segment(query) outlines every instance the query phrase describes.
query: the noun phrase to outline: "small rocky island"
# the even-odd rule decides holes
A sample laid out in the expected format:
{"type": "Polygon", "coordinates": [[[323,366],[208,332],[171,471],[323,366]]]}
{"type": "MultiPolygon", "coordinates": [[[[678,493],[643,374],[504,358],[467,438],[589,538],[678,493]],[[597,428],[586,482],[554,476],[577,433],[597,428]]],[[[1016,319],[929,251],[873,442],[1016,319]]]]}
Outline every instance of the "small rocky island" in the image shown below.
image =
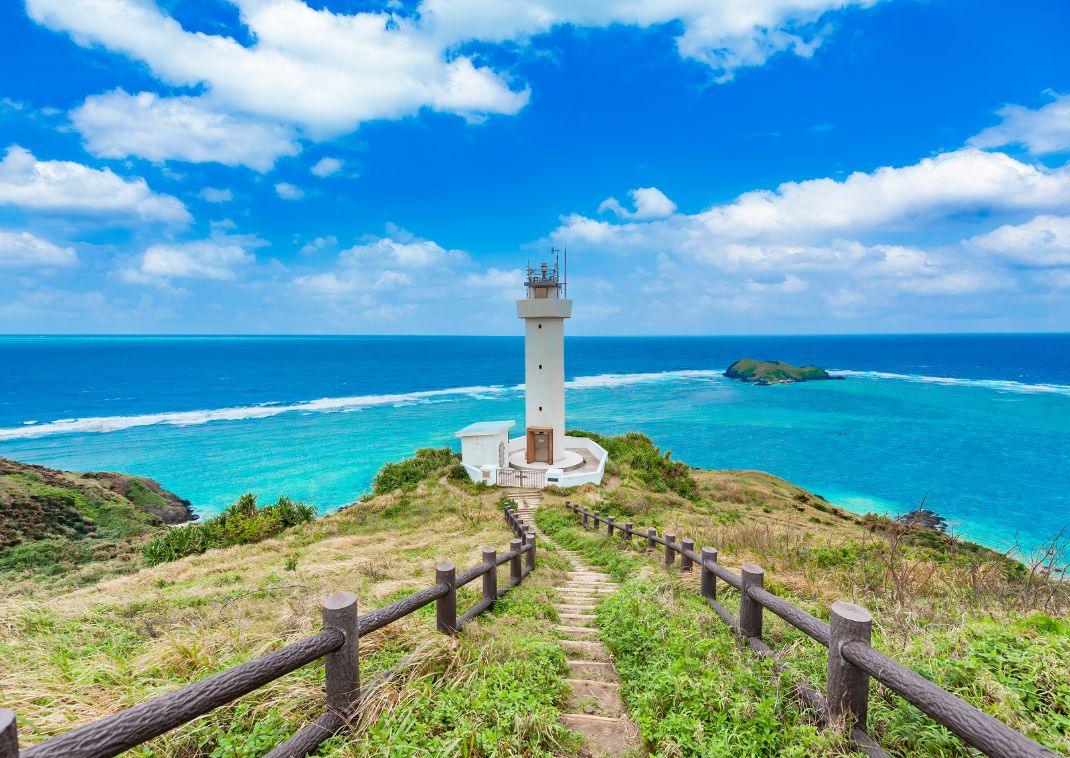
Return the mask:
{"type": "Polygon", "coordinates": [[[826,370],[814,365],[798,367],[779,361],[759,361],[748,358],[743,358],[732,363],[725,372],[723,376],[758,385],[766,385],[825,380],[841,380],[845,377],[830,375],[826,370]]]}

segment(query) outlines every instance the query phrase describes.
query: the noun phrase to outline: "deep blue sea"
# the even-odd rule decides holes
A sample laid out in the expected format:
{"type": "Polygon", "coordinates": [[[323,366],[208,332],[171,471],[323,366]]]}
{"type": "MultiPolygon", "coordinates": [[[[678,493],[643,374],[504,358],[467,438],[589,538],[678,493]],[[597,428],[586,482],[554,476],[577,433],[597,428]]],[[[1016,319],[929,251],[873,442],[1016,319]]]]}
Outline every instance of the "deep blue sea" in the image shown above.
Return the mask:
{"type": "MultiPolygon", "coordinates": [[[[1070,335],[971,336],[568,338],[566,344],[568,425],[609,433],[642,430],[677,458],[701,467],[760,469],[784,477],[854,511],[899,512],[924,503],[950,520],[958,534],[997,547],[1035,548],[1070,523],[1070,335]],[[819,365],[845,373],[848,380],[755,388],[719,376],[732,361],[743,356],[819,365]]],[[[193,502],[199,515],[210,516],[248,490],[271,500],[284,493],[329,511],[358,498],[382,463],[402,458],[421,446],[455,444],[451,433],[474,420],[514,419],[522,425],[523,343],[519,338],[380,337],[0,337],[0,456],[66,469],[120,471],[148,476],[193,502]]]]}

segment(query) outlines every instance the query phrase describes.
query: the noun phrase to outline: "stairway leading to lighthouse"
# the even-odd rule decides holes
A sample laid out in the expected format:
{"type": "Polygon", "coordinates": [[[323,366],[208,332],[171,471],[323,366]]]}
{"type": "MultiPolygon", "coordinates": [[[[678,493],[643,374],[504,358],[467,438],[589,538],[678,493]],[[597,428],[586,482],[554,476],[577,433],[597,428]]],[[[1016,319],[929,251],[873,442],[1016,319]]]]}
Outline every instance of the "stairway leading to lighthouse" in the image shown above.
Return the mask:
{"type": "Polygon", "coordinates": [[[570,712],[563,714],[563,721],[568,728],[583,735],[585,754],[591,756],[623,756],[637,754],[641,746],[638,730],[630,720],[619,694],[620,685],[610,654],[600,640],[595,611],[600,602],[617,590],[618,586],[608,575],[595,571],[574,551],[564,550],[538,529],[533,517],[542,497],[537,491],[521,490],[510,494],[517,503],[517,515],[541,540],[553,544],[559,554],[573,565],[565,581],[554,588],[559,598],[555,605],[560,623],[554,628],[560,635],[560,645],[565,650],[570,674],[568,681],[572,689],[570,712]]]}

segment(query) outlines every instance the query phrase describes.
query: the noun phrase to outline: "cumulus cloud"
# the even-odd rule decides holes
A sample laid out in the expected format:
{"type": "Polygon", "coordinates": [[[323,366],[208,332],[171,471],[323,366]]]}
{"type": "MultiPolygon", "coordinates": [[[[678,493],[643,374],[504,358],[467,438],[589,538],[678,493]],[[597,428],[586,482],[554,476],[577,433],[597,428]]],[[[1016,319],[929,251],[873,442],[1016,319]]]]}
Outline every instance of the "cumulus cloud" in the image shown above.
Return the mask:
{"type": "Polygon", "coordinates": [[[28,232],[12,232],[0,230],[0,268],[50,268],[71,266],[78,263],[78,256],[71,247],[61,247],[28,232]]]}
{"type": "Polygon", "coordinates": [[[0,205],[13,205],[28,211],[71,214],[108,219],[133,219],[144,222],[162,222],[175,225],[185,225],[191,221],[191,216],[183,203],[173,196],[154,193],[143,178],[124,179],[108,169],[96,169],[71,161],[39,161],[30,151],[13,144],[0,162],[0,205]]]}
{"type": "Polygon", "coordinates": [[[575,249],[641,257],[643,267],[655,260],[655,269],[636,272],[636,285],[645,301],[679,309],[684,318],[718,311],[751,312],[766,318],[812,314],[816,297],[826,310],[839,318],[893,311],[898,298],[940,297],[951,298],[985,292],[1027,290],[1036,283],[1019,278],[1008,266],[1057,267],[1070,265],[1070,221],[1064,216],[1041,213],[1026,224],[1009,225],[964,241],[959,236],[918,246],[886,241],[912,233],[922,224],[937,230],[941,224],[972,218],[978,223],[987,218],[1065,208],[1070,199],[1070,165],[1052,169],[1015,160],[1004,154],[966,148],[926,158],[910,165],[857,172],[842,179],[825,178],[785,183],[773,190],[756,190],[698,213],[649,218],[638,199],[630,212],[607,200],[600,208],[623,217],[617,223],[571,213],[550,237],[575,249]]]}
{"type": "Polygon", "coordinates": [[[265,244],[255,237],[240,235],[229,235],[217,233],[208,239],[179,243],[152,245],[138,256],[133,265],[120,271],[120,276],[125,282],[141,284],[165,285],[176,279],[232,280],[236,278],[238,270],[255,262],[255,256],[250,250],[265,244]]]}
{"type": "Polygon", "coordinates": [[[266,170],[279,155],[291,155],[298,150],[291,127],[316,140],[347,133],[368,120],[398,118],[429,108],[478,121],[490,114],[515,114],[528,103],[529,90],[461,51],[466,42],[521,42],[562,25],[603,27],[620,24],[648,27],[679,22],[678,53],[709,65],[720,82],[731,79],[738,68],[759,65],[780,52],[810,57],[828,28],[822,17],[847,7],[869,7],[877,0],[765,0],[744,4],[733,0],[613,0],[582,4],[569,0],[425,0],[408,13],[379,10],[347,14],[314,8],[300,0],[233,0],[252,44],[244,45],[231,36],[189,31],[151,0],[26,0],[27,13],[38,23],[70,34],[79,45],[100,45],[147,65],[165,85],[202,89],[200,96],[161,97],[119,91],[91,98],[72,115],[90,147],[102,155],[135,154],[154,159],[208,160],[266,170]]]}
{"type": "Polygon", "coordinates": [[[627,211],[615,197],[608,198],[601,203],[598,209],[600,213],[611,211],[621,218],[640,220],[665,217],[673,214],[676,210],[677,205],[656,187],[635,188],[629,192],[635,211],[627,211]]]}
{"type": "Polygon", "coordinates": [[[298,200],[304,197],[304,191],[300,188],[290,183],[284,182],[279,182],[274,185],[274,189],[279,197],[286,200],[298,200]]]}
{"type": "Polygon", "coordinates": [[[1036,155],[1040,155],[1070,151],[1070,94],[1057,96],[1050,102],[1038,109],[1031,109],[1017,105],[1006,105],[998,111],[1002,119],[1001,123],[984,130],[969,140],[971,145],[981,148],[993,148],[1016,144],[1023,146],[1036,155]]]}
{"type": "Polygon", "coordinates": [[[207,202],[216,203],[226,203],[233,200],[233,193],[230,189],[224,188],[217,188],[205,187],[198,194],[199,197],[207,202]]]}
{"type": "Polygon", "coordinates": [[[174,160],[193,162],[216,162],[230,166],[245,166],[260,172],[270,170],[278,157],[295,155],[301,151],[293,128],[253,117],[216,111],[201,96],[161,97],[149,92],[129,94],[120,89],[109,93],[90,97],[70,114],[73,124],[83,137],[87,150],[96,156],[109,158],[142,157],[155,162],[174,160]]]}
{"type": "Polygon", "coordinates": [[[1058,208],[1070,202],[1070,166],[1053,169],[1022,163],[1006,155],[967,148],[934,156],[904,167],[883,167],[869,173],[857,172],[842,180],[828,178],[782,183],[777,189],[746,192],[733,201],[693,215],[677,215],[643,224],[631,223],[612,224],[573,213],[555,233],[557,237],[625,252],[685,247],[700,254],[711,247],[723,248],[726,241],[749,240],[790,240],[798,246],[800,241],[912,228],[917,222],[962,213],[1004,210],[1058,208]]]}
{"type": "Polygon", "coordinates": [[[973,237],[967,244],[972,247],[1004,258],[1016,264],[1033,267],[1051,267],[1070,266],[1070,216],[1040,215],[1025,223],[1017,225],[1004,225],[986,234],[973,237]]]}
{"type": "Polygon", "coordinates": [[[332,157],[324,157],[311,167],[311,173],[320,177],[325,177],[333,175],[342,169],[344,165],[344,161],[340,159],[332,157]]]}

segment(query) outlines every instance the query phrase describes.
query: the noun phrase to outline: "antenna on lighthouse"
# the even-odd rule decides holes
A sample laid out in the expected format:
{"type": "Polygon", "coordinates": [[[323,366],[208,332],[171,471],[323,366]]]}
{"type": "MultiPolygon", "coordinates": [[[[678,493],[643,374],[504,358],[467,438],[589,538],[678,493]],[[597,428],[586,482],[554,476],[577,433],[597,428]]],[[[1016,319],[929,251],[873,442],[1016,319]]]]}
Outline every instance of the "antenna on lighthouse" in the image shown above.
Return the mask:
{"type": "Polygon", "coordinates": [[[564,259],[563,282],[563,296],[567,299],[567,243],[563,247],[564,259]]]}

